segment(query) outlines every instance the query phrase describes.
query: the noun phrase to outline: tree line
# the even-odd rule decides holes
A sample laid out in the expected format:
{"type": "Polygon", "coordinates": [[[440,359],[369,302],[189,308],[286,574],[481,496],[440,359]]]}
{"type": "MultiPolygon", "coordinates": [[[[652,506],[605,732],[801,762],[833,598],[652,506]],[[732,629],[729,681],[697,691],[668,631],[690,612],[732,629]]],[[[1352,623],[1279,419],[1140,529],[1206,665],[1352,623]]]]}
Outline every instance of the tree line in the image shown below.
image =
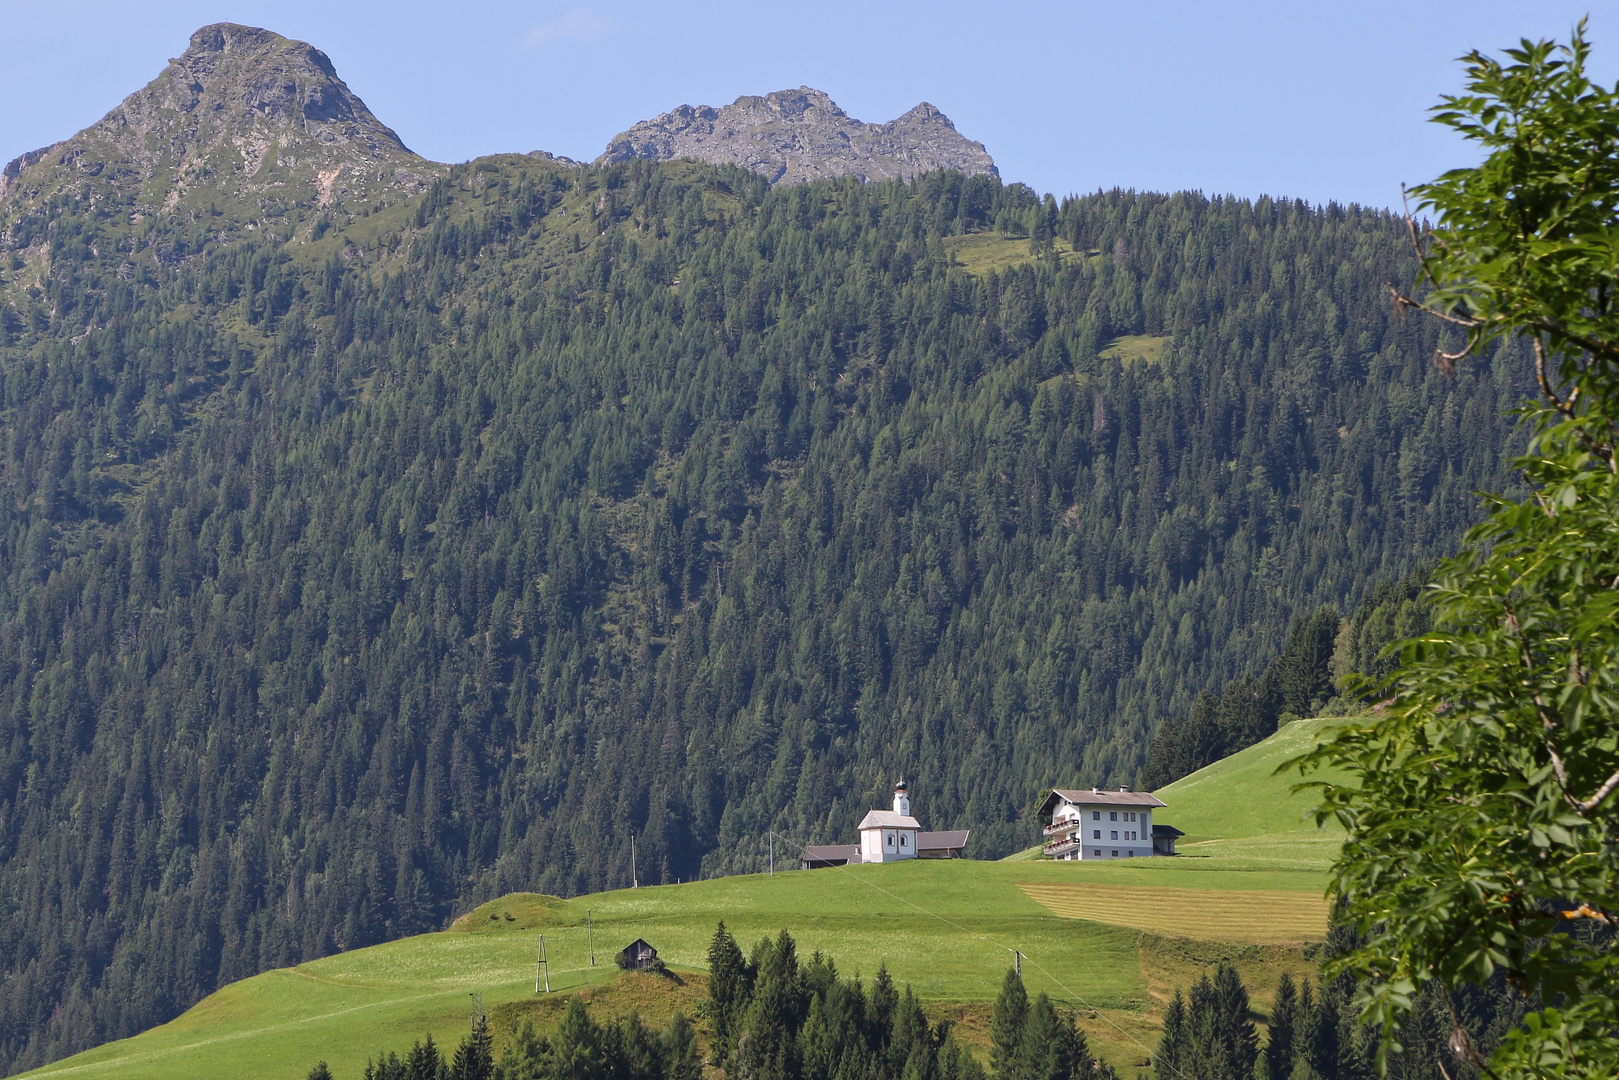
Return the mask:
{"type": "Polygon", "coordinates": [[[1203,689],[1188,712],[1166,718],[1155,735],[1136,785],[1145,790],[1157,789],[1266,738],[1290,720],[1321,715],[1353,715],[1366,709],[1385,680],[1399,668],[1398,643],[1428,630],[1432,618],[1421,597],[1430,571],[1420,569],[1398,580],[1380,580],[1373,584],[1348,618],[1342,618],[1336,605],[1328,604],[1294,620],[1280,654],[1257,676],[1243,675],[1219,689],[1203,689]]]}

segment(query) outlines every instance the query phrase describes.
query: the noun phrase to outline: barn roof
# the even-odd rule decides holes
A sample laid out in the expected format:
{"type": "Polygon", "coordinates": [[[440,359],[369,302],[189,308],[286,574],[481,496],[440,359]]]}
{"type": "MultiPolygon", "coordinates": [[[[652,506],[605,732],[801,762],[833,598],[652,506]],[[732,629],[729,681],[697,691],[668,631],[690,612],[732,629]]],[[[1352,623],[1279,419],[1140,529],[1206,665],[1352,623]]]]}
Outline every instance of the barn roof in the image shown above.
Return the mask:
{"type": "Polygon", "coordinates": [[[943,850],[959,850],[965,847],[970,834],[969,830],[949,830],[951,831],[919,832],[916,837],[916,849],[920,851],[943,850]]]}
{"type": "Polygon", "coordinates": [[[863,830],[871,828],[895,828],[920,829],[920,823],[913,817],[888,810],[871,810],[860,822],[858,829],[863,830]]]}

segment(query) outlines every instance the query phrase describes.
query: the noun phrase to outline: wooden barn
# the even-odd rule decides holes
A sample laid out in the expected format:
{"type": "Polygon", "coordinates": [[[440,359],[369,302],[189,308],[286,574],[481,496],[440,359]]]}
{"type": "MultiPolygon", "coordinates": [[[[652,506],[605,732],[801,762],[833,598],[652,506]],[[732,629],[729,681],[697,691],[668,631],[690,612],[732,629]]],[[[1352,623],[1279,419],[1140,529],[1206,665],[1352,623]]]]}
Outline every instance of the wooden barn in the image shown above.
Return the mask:
{"type": "Polygon", "coordinates": [[[619,967],[628,970],[648,970],[657,968],[659,964],[657,950],[643,939],[638,938],[618,953],[616,959],[619,967]]]}

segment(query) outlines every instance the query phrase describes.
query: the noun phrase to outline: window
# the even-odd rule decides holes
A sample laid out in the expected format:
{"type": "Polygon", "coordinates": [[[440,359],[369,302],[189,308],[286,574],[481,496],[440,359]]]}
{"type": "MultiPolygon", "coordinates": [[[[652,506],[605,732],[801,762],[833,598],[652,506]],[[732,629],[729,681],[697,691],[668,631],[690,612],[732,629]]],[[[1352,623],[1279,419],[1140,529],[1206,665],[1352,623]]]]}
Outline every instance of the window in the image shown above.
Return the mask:
{"type": "Polygon", "coordinates": [[[1093,849],[1093,856],[1100,857],[1102,853],[1100,849],[1093,849]]]}
{"type": "Polygon", "coordinates": [[[1114,840],[1118,840],[1118,833],[1115,829],[1111,834],[1110,838],[1114,840]]]}
{"type": "Polygon", "coordinates": [[[1111,857],[1118,857],[1118,851],[1114,849],[1111,853],[1111,857]]]}
{"type": "Polygon", "coordinates": [[[1135,854],[1133,850],[1129,850],[1127,853],[1129,857],[1134,857],[1135,854]]]}
{"type": "Polygon", "coordinates": [[[904,848],[907,844],[907,839],[905,835],[901,833],[899,840],[900,846],[904,848]]]}
{"type": "Polygon", "coordinates": [[[1110,812],[1110,820],[1117,821],[1119,818],[1118,812],[1110,812]]]}
{"type": "Polygon", "coordinates": [[[1093,820],[1097,821],[1101,821],[1101,816],[1100,811],[1093,811],[1093,820]]]}
{"type": "Polygon", "coordinates": [[[1093,839],[1101,839],[1101,830],[1093,830],[1093,839]]]}

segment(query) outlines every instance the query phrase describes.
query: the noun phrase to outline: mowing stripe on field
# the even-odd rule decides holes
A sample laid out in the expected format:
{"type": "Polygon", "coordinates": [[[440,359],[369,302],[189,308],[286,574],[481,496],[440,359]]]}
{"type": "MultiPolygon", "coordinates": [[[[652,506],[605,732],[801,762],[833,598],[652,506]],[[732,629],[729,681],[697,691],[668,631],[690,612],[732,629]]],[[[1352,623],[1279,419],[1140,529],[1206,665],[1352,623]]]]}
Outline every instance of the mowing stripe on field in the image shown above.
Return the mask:
{"type": "Polygon", "coordinates": [[[1021,891],[1060,917],[1092,921],[1170,936],[1258,944],[1313,941],[1325,938],[1328,921],[1328,907],[1324,898],[1310,893],[1254,890],[1210,890],[1180,887],[1150,887],[1087,883],[1019,883],[1021,891]]]}
{"type": "MultiPolygon", "coordinates": [[[[1182,1080],[1193,1080],[1172,1062],[1161,1061],[1153,1050],[1096,1007],[1088,1002],[1031,955],[961,924],[878,885],[872,881],[849,871],[847,865],[832,864],[830,868],[841,872],[857,882],[909,906],[969,936],[1017,954],[1021,959],[1043,974],[1070,997],[1116,1030],[1148,1055],[1148,1060],[1172,1072],[1182,1080]]],[[[806,851],[806,843],[775,833],[771,834],[799,849],[801,857],[806,851]]]]}

